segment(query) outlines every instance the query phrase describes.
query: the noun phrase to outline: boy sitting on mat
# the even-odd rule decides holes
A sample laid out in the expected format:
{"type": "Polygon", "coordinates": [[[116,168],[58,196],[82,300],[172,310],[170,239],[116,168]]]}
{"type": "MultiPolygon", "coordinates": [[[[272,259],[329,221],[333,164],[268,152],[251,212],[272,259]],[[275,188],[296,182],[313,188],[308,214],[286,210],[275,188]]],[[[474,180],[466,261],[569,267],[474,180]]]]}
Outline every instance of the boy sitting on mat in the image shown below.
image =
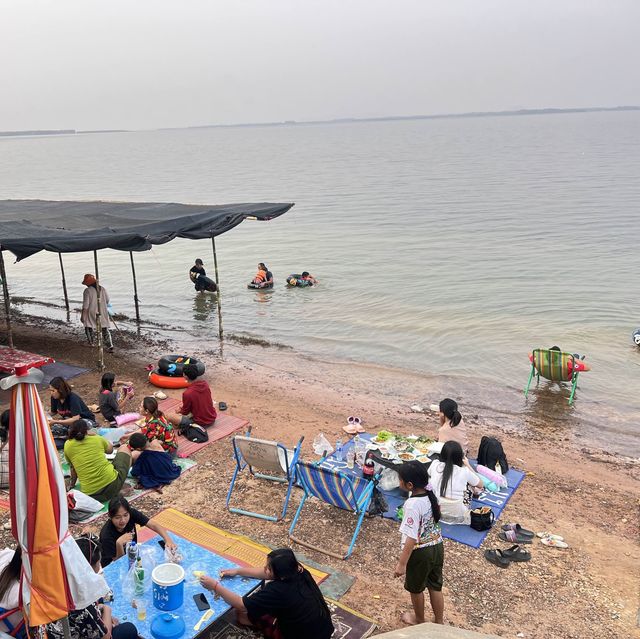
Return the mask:
{"type": "Polygon", "coordinates": [[[210,386],[207,381],[198,376],[198,367],[193,364],[186,364],[183,368],[183,375],[189,383],[188,388],[182,393],[182,405],[178,408],[178,412],[166,416],[170,423],[178,429],[183,429],[194,423],[206,428],[214,424],[217,414],[213,403],[210,386]]]}

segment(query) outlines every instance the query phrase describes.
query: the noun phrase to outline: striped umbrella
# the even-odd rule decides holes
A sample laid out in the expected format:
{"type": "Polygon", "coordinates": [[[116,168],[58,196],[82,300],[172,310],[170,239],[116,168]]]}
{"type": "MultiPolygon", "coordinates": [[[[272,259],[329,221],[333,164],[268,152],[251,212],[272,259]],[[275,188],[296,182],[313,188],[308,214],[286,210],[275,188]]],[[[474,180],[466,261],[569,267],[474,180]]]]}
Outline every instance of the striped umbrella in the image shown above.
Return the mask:
{"type": "Polygon", "coordinates": [[[18,365],[15,374],[0,381],[2,389],[12,388],[9,449],[10,461],[10,504],[12,516],[12,534],[22,549],[21,603],[29,626],[39,626],[65,617],[71,610],[84,608],[105,595],[106,584],[101,576],[94,573],[68,530],[68,513],[64,478],[57,452],[36,387],[44,378],[42,371],[18,365]]]}

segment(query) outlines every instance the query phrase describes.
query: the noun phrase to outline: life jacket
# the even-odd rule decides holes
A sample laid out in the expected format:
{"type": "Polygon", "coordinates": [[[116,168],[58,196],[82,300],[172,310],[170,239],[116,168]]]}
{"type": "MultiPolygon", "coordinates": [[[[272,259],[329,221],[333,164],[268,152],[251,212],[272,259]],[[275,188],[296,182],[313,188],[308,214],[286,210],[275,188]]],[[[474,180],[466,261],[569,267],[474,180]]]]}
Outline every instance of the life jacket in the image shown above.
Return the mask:
{"type": "Polygon", "coordinates": [[[254,282],[261,282],[266,281],[266,277],[267,273],[265,271],[259,270],[256,274],[254,278],[254,282]]]}

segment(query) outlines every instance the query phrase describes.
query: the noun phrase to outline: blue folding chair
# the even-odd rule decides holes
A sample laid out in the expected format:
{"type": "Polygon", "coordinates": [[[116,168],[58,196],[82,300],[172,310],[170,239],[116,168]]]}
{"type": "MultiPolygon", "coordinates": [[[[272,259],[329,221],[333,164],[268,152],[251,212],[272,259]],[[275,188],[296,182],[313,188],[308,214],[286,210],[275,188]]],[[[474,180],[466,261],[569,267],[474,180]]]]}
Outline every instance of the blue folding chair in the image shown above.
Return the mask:
{"type": "Polygon", "coordinates": [[[296,465],[304,437],[301,437],[293,451],[288,449],[283,445],[274,441],[257,439],[250,436],[251,428],[246,435],[233,437],[233,449],[236,465],[226,499],[226,508],[233,513],[255,517],[275,522],[285,517],[293,484],[295,483],[296,465]],[[280,483],[287,484],[286,492],[282,509],[279,517],[246,510],[229,506],[231,497],[238,475],[247,468],[254,477],[280,483]]]}
{"type": "Polygon", "coordinates": [[[299,461],[296,468],[297,481],[303,486],[304,494],[293,520],[289,532],[289,539],[293,542],[316,550],[339,559],[346,559],[351,555],[365,515],[368,511],[378,479],[378,474],[371,481],[345,474],[335,469],[323,467],[320,462],[310,463],[299,461]],[[357,518],[356,527],[345,554],[341,554],[317,546],[292,535],[297,524],[304,505],[309,497],[315,497],[328,504],[354,513],[357,518]]]}
{"type": "Polygon", "coordinates": [[[9,618],[17,613],[22,613],[21,609],[17,608],[9,610],[0,607],[0,638],[4,635],[18,639],[26,639],[25,626],[23,617],[16,625],[12,624],[9,618]]]}

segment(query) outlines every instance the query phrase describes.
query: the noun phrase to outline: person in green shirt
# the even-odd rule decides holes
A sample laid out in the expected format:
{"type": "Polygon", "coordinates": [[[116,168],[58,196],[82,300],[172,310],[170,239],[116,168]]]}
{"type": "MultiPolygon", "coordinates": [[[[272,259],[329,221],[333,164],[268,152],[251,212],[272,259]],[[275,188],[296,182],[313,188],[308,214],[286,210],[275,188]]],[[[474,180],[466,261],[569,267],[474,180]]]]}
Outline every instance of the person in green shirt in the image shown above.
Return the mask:
{"type": "Polygon", "coordinates": [[[64,445],[64,454],[70,466],[71,475],[69,489],[73,488],[79,479],[82,492],[101,502],[108,501],[119,493],[127,477],[131,464],[131,451],[128,445],[122,445],[111,462],[104,455],[113,452],[113,445],[104,438],[89,430],[90,425],[85,419],[79,419],[70,426],[67,440],[64,445]]]}

